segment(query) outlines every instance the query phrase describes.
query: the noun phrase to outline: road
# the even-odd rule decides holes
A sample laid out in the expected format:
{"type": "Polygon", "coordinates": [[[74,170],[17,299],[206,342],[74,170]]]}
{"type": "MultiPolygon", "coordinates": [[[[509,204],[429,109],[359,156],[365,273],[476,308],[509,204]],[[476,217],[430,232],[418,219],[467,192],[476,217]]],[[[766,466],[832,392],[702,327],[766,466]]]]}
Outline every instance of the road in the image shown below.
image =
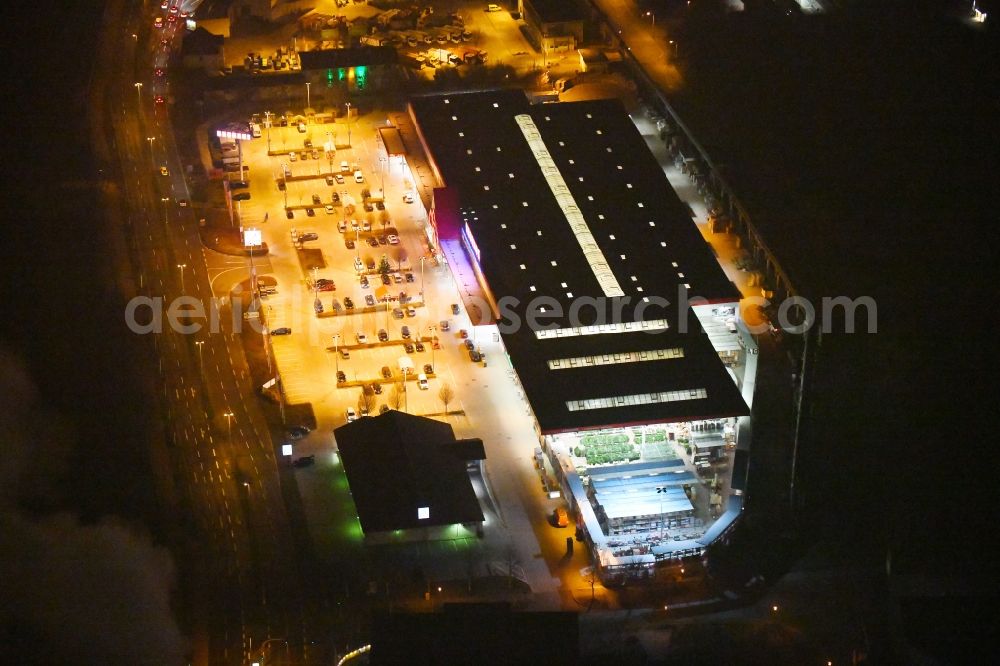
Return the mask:
{"type": "MultiPolygon", "coordinates": [[[[297,558],[292,549],[271,434],[259,408],[238,336],[234,335],[228,305],[223,305],[219,332],[182,333],[165,324],[149,345],[158,355],[161,411],[170,460],[155,472],[172,480],[177,499],[177,524],[182,527],[181,537],[170,545],[177,561],[188,622],[194,663],[243,664],[267,638],[287,640],[293,654],[304,660],[305,611],[297,558]]],[[[179,47],[178,22],[161,29],[152,28],[153,14],[166,15],[159,7],[143,12],[139,4],[121,1],[108,4],[101,61],[93,90],[104,97],[101,106],[106,110],[105,133],[126,208],[123,230],[132,260],[136,293],[169,303],[183,295],[207,307],[214,302],[193,211],[179,202],[188,196],[165,104],[154,103],[155,95],[166,95],[165,83],[153,74],[154,67],[167,67],[171,48],[179,47]],[[160,166],[166,166],[169,175],[161,175],[160,166]]]]}

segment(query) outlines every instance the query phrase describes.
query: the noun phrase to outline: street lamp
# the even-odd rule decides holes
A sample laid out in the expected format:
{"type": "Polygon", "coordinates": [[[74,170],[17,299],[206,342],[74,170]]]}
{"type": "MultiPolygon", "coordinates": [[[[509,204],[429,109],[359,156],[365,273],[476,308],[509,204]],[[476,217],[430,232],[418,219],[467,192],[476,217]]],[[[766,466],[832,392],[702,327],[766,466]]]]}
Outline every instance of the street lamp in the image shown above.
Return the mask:
{"type": "Polygon", "coordinates": [[[655,27],[655,15],[652,11],[649,11],[645,12],[645,16],[647,16],[651,17],[651,27],[655,27]]]}
{"type": "Polygon", "coordinates": [[[308,121],[309,110],[311,107],[311,95],[310,97],[311,82],[306,82],[307,98],[306,110],[307,120],[308,121]]]}
{"type": "Polygon", "coordinates": [[[348,147],[351,148],[351,124],[350,122],[351,118],[350,114],[351,104],[350,102],[346,102],[347,116],[348,141],[348,147]]]}
{"type": "Polygon", "coordinates": [[[341,336],[339,333],[333,335],[333,339],[335,350],[335,369],[339,374],[339,343],[341,336]]]}
{"type": "Polygon", "coordinates": [[[146,137],[146,139],[149,143],[150,146],[151,164],[155,170],[155,163],[153,149],[153,143],[156,137],[146,137]]]}
{"type": "Polygon", "coordinates": [[[675,54],[675,58],[679,56],[679,43],[674,40],[669,40],[669,44],[673,45],[674,46],[675,54]]]}
{"type": "MultiPolygon", "coordinates": [[[[271,151],[271,136],[270,131],[271,125],[270,116],[273,114],[269,111],[265,111],[265,125],[267,132],[267,145],[268,155],[271,151]]],[[[241,180],[242,178],[242,172],[241,174],[241,180]]]]}
{"type": "Polygon", "coordinates": [[[195,344],[197,345],[199,356],[199,369],[203,374],[203,349],[204,341],[196,341],[195,344]]]}
{"type": "Polygon", "coordinates": [[[181,269],[180,270],[181,282],[181,292],[184,293],[184,272],[186,268],[186,264],[177,264],[177,268],[181,269]]]}
{"type": "Polygon", "coordinates": [[[143,84],[141,82],[137,82],[133,84],[136,87],[137,91],[137,99],[140,104],[141,104],[141,89],[143,84]]]}
{"type": "Polygon", "coordinates": [[[232,442],[231,429],[232,419],[235,415],[231,412],[227,412],[223,415],[227,418],[227,439],[230,443],[232,442]]]}

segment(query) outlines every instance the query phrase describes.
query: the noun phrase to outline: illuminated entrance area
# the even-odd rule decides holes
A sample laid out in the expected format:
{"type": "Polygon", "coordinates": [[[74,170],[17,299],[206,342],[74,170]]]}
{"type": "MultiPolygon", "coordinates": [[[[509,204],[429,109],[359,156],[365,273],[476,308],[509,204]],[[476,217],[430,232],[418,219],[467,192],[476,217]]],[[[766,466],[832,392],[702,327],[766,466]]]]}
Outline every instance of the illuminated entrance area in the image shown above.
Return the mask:
{"type": "Polygon", "coordinates": [[[578,525],[606,576],[614,577],[616,571],[634,571],[653,567],[658,562],[701,555],[705,547],[730,525],[738,510],[732,512],[733,486],[734,459],[736,451],[736,418],[652,424],[545,435],[545,443],[554,469],[565,476],[560,480],[576,512],[578,525]]]}

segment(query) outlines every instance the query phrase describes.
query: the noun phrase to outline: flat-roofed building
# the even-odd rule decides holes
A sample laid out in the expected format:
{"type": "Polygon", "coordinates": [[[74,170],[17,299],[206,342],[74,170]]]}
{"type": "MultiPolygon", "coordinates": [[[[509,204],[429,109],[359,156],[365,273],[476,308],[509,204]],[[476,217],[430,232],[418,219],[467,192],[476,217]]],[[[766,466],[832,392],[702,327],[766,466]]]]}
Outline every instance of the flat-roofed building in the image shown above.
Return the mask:
{"type": "Polygon", "coordinates": [[[481,302],[465,304],[475,324],[497,334],[531,409],[541,445],[548,450],[578,512],[577,523],[601,549],[617,531],[640,528],[658,536],[642,555],[653,563],[652,546],[671,553],[659,540],[671,538],[689,555],[702,551],[704,544],[694,539],[722,510],[721,493],[735,490],[709,481],[723,464],[732,471],[738,419],[750,413],[742,391],[747,351],[736,328],[739,292],[726,275],[621,103],[617,100],[531,105],[520,90],[496,90],[417,97],[408,108],[437,185],[431,204],[433,233],[449,263],[467,263],[482,295],[481,302]],[[610,465],[664,464],[672,459],[686,482],[645,488],[661,497],[627,501],[605,482],[590,478],[610,465]],[[695,432],[709,431],[720,439],[722,454],[696,460],[694,456],[720,447],[690,446],[695,432]],[[564,462],[554,460],[556,448],[564,453],[564,462]],[[661,519],[648,519],[655,504],[661,519]]]}

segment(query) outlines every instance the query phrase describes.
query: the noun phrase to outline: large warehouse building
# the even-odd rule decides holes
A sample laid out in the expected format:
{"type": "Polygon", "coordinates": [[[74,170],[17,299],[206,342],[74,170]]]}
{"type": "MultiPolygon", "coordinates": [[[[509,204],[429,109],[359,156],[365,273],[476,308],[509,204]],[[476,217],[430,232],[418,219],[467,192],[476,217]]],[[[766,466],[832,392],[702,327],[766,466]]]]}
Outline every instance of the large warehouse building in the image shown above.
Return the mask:
{"type": "Polygon", "coordinates": [[[752,395],[752,341],[738,322],[739,293],[723,271],[625,110],[616,100],[530,106],[522,91],[498,90],[420,97],[411,101],[409,110],[438,185],[430,211],[433,239],[450,264],[465,264],[476,276],[483,299],[465,306],[480,315],[478,324],[498,334],[534,415],[539,441],[572,497],[579,527],[590,541],[605,573],[701,551],[739,513],[739,481],[730,482],[734,467],[746,467],[735,451],[752,395]]]}

